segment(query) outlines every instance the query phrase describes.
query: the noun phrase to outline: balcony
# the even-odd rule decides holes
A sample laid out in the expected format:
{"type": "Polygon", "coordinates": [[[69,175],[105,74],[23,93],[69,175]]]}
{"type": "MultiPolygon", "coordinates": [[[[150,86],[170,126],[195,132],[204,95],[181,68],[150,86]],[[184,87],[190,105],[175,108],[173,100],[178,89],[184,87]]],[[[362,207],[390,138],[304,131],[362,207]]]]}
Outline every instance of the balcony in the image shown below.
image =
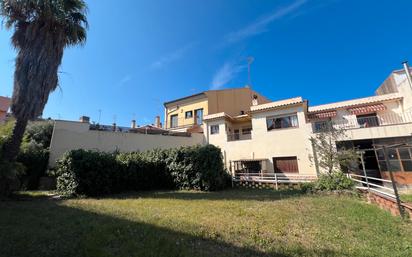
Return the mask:
{"type": "Polygon", "coordinates": [[[227,137],[227,141],[236,141],[245,140],[249,140],[251,139],[251,135],[249,132],[249,134],[233,133],[232,134],[228,134],[227,137]]]}
{"type": "Polygon", "coordinates": [[[194,116],[196,117],[184,118],[176,118],[170,119],[169,123],[167,125],[167,129],[174,130],[186,129],[194,127],[201,126],[203,123],[203,117],[201,116],[194,116]]]}
{"type": "Polygon", "coordinates": [[[346,130],[351,129],[368,128],[384,126],[395,125],[399,125],[408,123],[412,123],[412,112],[408,112],[399,114],[395,113],[389,113],[380,115],[358,116],[359,117],[354,116],[349,118],[337,119],[338,120],[315,122],[313,125],[313,129],[316,134],[323,131],[327,131],[331,125],[336,129],[344,129],[346,130]]]}

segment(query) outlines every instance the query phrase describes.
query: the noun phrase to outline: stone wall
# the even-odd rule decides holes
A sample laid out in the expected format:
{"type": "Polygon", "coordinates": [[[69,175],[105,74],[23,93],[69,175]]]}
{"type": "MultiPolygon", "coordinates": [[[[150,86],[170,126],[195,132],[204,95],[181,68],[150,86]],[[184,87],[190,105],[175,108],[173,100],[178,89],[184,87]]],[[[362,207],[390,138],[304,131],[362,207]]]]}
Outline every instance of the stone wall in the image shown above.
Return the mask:
{"type": "MultiPolygon", "coordinates": [[[[276,189],[276,185],[277,184],[268,182],[248,181],[235,181],[233,182],[235,187],[255,188],[260,189],[276,189]]],[[[299,184],[297,183],[278,183],[278,185],[277,189],[297,189],[299,188],[299,184]]]]}

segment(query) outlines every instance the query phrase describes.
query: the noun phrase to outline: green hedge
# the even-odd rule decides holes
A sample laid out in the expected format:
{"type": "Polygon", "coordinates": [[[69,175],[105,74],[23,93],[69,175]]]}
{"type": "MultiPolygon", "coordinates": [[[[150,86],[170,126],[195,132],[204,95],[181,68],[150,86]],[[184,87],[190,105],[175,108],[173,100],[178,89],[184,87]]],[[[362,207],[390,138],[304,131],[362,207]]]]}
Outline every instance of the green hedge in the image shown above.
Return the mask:
{"type": "Polygon", "coordinates": [[[96,196],[127,191],[165,189],[189,189],[211,191],[222,189],[229,185],[230,178],[224,168],[220,149],[212,145],[202,146],[184,147],[166,150],[154,150],[143,152],[121,153],[106,153],[94,151],[74,150],[67,152],[57,163],[56,169],[57,181],[57,190],[64,195],[77,195],[96,196]]]}

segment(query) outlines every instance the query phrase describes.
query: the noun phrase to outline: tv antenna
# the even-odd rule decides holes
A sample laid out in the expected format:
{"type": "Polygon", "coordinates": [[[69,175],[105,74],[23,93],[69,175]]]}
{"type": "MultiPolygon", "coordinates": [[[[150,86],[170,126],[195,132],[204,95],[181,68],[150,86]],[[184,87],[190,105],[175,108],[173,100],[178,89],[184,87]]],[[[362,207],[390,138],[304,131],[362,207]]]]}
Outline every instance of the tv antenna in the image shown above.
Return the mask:
{"type": "Polygon", "coordinates": [[[251,80],[251,65],[254,61],[254,57],[253,56],[249,56],[248,58],[247,56],[248,68],[248,85],[250,86],[252,85],[251,80]]]}
{"type": "Polygon", "coordinates": [[[99,114],[98,119],[98,124],[100,124],[101,116],[102,110],[100,109],[98,109],[99,114]]]}

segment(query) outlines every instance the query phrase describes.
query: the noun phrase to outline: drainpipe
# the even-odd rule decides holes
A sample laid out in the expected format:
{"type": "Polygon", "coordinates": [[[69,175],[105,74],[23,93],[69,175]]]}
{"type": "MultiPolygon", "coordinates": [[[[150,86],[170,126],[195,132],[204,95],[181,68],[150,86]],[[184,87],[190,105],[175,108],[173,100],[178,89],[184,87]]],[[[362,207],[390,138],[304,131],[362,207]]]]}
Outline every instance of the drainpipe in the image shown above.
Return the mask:
{"type": "Polygon", "coordinates": [[[206,138],[206,144],[209,144],[209,126],[208,122],[205,122],[205,126],[206,138]]]}
{"type": "Polygon", "coordinates": [[[409,69],[408,61],[405,61],[401,64],[403,64],[404,71],[405,71],[408,82],[411,89],[412,89],[412,79],[410,74],[409,69]]]}

